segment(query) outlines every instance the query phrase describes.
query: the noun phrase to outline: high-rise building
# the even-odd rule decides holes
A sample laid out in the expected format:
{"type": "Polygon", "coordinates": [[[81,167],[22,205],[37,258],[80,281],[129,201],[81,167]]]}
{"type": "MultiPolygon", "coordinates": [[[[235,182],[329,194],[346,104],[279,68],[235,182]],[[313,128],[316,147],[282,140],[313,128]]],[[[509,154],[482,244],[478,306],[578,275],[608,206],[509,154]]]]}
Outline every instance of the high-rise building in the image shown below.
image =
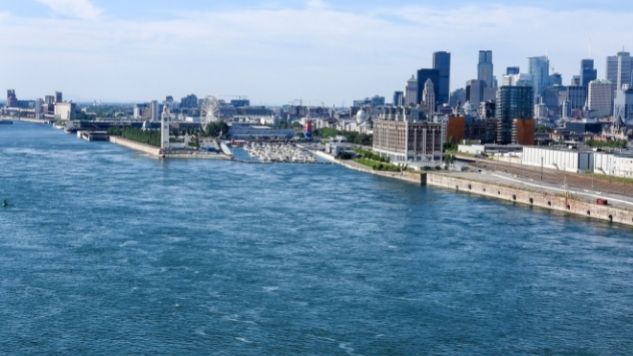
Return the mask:
{"type": "Polygon", "coordinates": [[[185,96],[181,100],[180,107],[183,108],[197,108],[198,106],[198,99],[196,95],[192,94],[185,96]]]}
{"type": "Polygon", "coordinates": [[[520,67],[516,66],[510,66],[512,67],[507,67],[506,71],[506,75],[516,75],[520,73],[520,67]]]}
{"type": "Polygon", "coordinates": [[[616,95],[614,101],[614,110],[613,114],[615,118],[625,122],[629,126],[633,126],[633,88],[629,87],[627,87],[617,90],[616,95]]]}
{"type": "Polygon", "coordinates": [[[566,87],[568,88],[560,94],[563,96],[562,101],[567,101],[569,106],[568,109],[573,111],[574,110],[583,110],[587,99],[586,88],[582,86],[572,86],[574,85],[566,87]]]}
{"type": "Polygon", "coordinates": [[[439,86],[438,91],[439,94],[436,99],[439,104],[447,104],[449,99],[450,87],[450,77],[451,57],[451,53],[443,51],[433,53],[433,68],[439,71],[439,83],[432,83],[436,86],[439,86]]]}
{"type": "Polygon", "coordinates": [[[450,94],[449,101],[449,106],[452,108],[456,108],[454,107],[461,106],[466,100],[466,90],[463,88],[458,88],[450,94]]]}
{"type": "Polygon", "coordinates": [[[629,52],[618,52],[616,56],[609,56],[607,59],[607,78],[612,84],[614,92],[616,90],[622,89],[623,85],[628,84],[632,84],[633,68],[633,57],[631,57],[629,52]]]}
{"type": "Polygon", "coordinates": [[[56,93],[55,91],[55,101],[56,103],[60,103],[63,102],[63,95],[61,91],[57,91],[56,93]]]}
{"type": "Polygon", "coordinates": [[[538,57],[529,57],[529,73],[532,77],[533,81],[533,93],[535,99],[541,96],[546,87],[549,85],[549,61],[548,57],[544,56],[538,57]]]}
{"type": "Polygon", "coordinates": [[[512,142],[513,130],[513,123],[515,119],[533,119],[534,102],[533,87],[527,86],[502,86],[497,94],[496,108],[497,128],[497,143],[504,144],[508,144],[512,142]]]}
{"type": "Polygon", "coordinates": [[[554,73],[550,75],[549,80],[549,85],[552,86],[559,86],[563,85],[562,75],[559,73],[554,73]]]}
{"type": "Polygon", "coordinates": [[[505,86],[532,86],[533,81],[531,76],[529,74],[521,73],[522,74],[508,75],[503,76],[502,81],[502,85],[505,86]]]}
{"type": "Polygon", "coordinates": [[[424,86],[422,104],[423,110],[428,118],[435,113],[436,105],[435,89],[434,84],[431,79],[427,79],[424,86]]]}
{"type": "Polygon", "coordinates": [[[580,85],[581,85],[587,88],[590,82],[597,79],[597,71],[594,67],[594,59],[584,59],[581,61],[580,78],[580,85]]]}
{"type": "Polygon", "coordinates": [[[433,82],[435,90],[435,98],[437,99],[439,95],[439,85],[438,87],[439,79],[439,71],[435,69],[420,69],[417,73],[417,85],[416,100],[416,104],[421,104],[423,97],[424,86],[427,80],[431,80],[433,82]]]}
{"type": "Polygon", "coordinates": [[[407,82],[405,90],[405,105],[408,106],[415,106],[417,102],[417,80],[414,74],[407,82]]]}
{"type": "Polygon", "coordinates": [[[478,75],[478,80],[482,81],[489,87],[494,87],[493,60],[493,54],[491,50],[479,50],[478,75]]]}
{"type": "Polygon", "coordinates": [[[393,105],[396,106],[400,106],[404,105],[404,93],[401,91],[395,91],[393,97],[393,105]]]}
{"type": "Polygon", "coordinates": [[[613,95],[611,82],[603,80],[594,80],[589,83],[588,90],[588,106],[590,117],[607,117],[611,115],[613,107],[613,95]]]}
{"type": "Polygon", "coordinates": [[[475,79],[466,82],[466,100],[472,105],[477,106],[484,101],[484,89],[486,85],[483,81],[475,79]]]}

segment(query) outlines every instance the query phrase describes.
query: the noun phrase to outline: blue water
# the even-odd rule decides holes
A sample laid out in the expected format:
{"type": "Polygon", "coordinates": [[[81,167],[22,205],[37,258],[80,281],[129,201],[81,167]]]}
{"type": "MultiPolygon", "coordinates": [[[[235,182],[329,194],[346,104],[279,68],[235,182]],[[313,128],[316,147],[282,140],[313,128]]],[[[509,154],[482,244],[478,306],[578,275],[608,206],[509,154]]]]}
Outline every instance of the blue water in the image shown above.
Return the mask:
{"type": "Polygon", "coordinates": [[[186,160],[162,162],[107,143],[88,143],[49,127],[18,123],[0,127],[0,198],[7,198],[12,206],[0,210],[0,353],[128,354],[291,354],[550,353],[629,353],[633,348],[633,230],[432,188],[424,188],[350,171],[334,165],[256,165],[228,162],[186,160]]]}

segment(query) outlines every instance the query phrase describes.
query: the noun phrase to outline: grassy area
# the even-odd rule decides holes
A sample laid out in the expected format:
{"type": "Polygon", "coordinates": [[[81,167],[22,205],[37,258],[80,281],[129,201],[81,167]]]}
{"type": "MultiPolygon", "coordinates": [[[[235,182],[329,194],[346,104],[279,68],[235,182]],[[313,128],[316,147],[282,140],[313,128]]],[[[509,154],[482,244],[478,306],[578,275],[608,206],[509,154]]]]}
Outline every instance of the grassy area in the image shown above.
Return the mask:
{"type": "Polygon", "coordinates": [[[331,128],[323,128],[315,130],[314,135],[318,137],[325,138],[335,137],[340,135],[345,137],[349,143],[352,143],[367,146],[372,146],[372,136],[355,132],[339,131],[335,129],[331,128]]]}
{"type": "Polygon", "coordinates": [[[355,162],[375,170],[384,171],[399,172],[403,169],[401,167],[390,163],[388,159],[384,158],[377,154],[373,152],[366,150],[357,148],[353,151],[360,156],[354,159],[355,162]]]}
{"type": "Polygon", "coordinates": [[[591,140],[584,141],[588,146],[596,148],[626,148],[628,143],[626,140],[609,140],[607,141],[591,140]]]}
{"type": "Polygon", "coordinates": [[[621,183],[626,184],[633,185],[633,178],[618,177],[610,176],[602,174],[594,173],[587,173],[587,176],[591,177],[592,176],[597,180],[610,182],[617,183],[621,183]]]}
{"type": "Polygon", "coordinates": [[[400,167],[390,163],[382,162],[374,160],[367,158],[357,158],[352,161],[360,164],[365,166],[374,170],[383,171],[400,172],[401,168],[400,167]]]}
{"type": "Polygon", "coordinates": [[[146,144],[157,147],[161,147],[161,135],[159,131],[144,131],[140,128],[126,127],[125,128],[111,127],[108,131],[108,135],[113,136],[120,136],[127,139],[141,143],[146,144]]]}

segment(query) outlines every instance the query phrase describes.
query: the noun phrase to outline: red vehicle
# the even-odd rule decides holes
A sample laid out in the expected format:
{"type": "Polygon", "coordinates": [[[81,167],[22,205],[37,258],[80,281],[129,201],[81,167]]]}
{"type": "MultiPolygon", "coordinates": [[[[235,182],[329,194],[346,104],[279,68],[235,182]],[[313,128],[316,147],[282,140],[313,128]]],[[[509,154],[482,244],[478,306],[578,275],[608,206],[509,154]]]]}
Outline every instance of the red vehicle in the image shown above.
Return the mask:
{"type": "Polygon", "coordinates": [[[604,206],[608,205],[608,200],[600,198],[599,197],[596,201],[597,206],[598,205],[602,205],[604,206]]]}

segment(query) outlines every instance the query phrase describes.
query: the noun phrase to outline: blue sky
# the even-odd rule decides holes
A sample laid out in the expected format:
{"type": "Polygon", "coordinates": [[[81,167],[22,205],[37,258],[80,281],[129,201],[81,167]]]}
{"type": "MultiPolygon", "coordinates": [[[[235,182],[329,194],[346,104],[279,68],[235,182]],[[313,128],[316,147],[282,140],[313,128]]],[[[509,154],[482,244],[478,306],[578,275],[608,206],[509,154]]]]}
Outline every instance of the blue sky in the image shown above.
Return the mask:
{"type": "Polygon", "coordinates": [[[1,0],[0,5],[0,30],[4,35],[0,66],[5,69],[0,79],[0,88],[16,88],[19,97],[34,98],[59,89],[74,100],[140,101],[172,95],[179,98],[191,92],[228,98],[245,94],[255,103],[283,104],[299,98],[310,104],[349,105],[353,99],[378,94],[389,97],[394,90],[402,90],[405,82],[418,68],[431,66],[432,51],[447,50],[453,54],[452,88],[463,86],[465,81],[476,76],[477,50],[486,48],[494,51],[495,73],[499,77],[508,65],[518,65],[526,71],[528,56],[548,55],[555,70],[562,73],[566,83],[578,72],[580,58],[595,57],[600,78],[604,76],[605,57],[625,48],[633,48],[633,2],[617,1],[456,1],[362,1],[292,0],[247,1],[159,0],[148,1],[110,0],[1,0]]]}

